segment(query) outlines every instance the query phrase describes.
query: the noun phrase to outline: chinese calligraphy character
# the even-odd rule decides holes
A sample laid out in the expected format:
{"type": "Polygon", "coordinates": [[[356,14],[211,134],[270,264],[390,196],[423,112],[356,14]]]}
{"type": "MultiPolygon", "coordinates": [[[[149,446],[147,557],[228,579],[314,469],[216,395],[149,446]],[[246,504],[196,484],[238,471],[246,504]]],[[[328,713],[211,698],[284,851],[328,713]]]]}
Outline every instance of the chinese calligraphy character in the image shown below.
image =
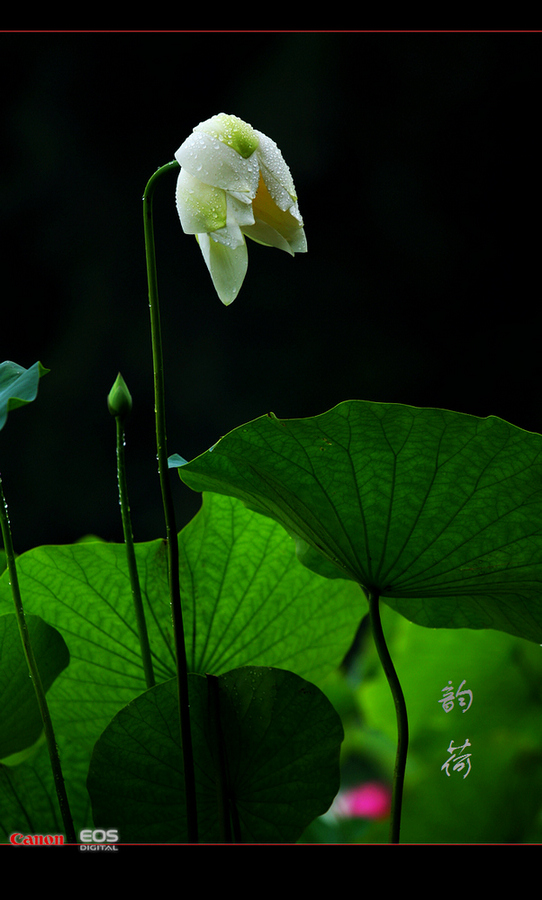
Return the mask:
{"type": "Polygon", "coordinates": [[[467,689],[461,690],[462,686],[466,683],[464,679],[459,686],[459,688],[455,695],[459,700],[459,705],[463,708],[463,712],[466,712],[470,707],[472,703],[473,696],[472,691],[467,689]],[[468,695],[470,699],[467,706],[465,707],[466,700],[464,698],[465,695],[468,695]]]}
{"type": "Polygon", "coordinates": [[[452,754],[445,763],[441,767],[441,771],[446,770],[447,777],[451,775],[449,768],[450,763],[455,759],[455,762],[451,770],[461,772],[467,765],[467,770],[463,776],[465,779],[471,770],[471,763],[470,761],[471,753],[464,753],[456,757],[456,753],[464,751],[466,747],[470,747],[471,745],[468,738],[461,747],[454,747],[453,741],[451,741],[447,751],[448,753],[452,754]]]}
{"type": "Polygon", "coordinates": [[[452,710],[454,706],[454,690],[452,686],[452,682],[450,680],[447,686],[443,688],[441,692],[444,693],[444,697],[439,700],[438,702],[443,704],[443,708],[446,713],[452,710]]]}
{"type": "Polygon", "coordinates": [[[438,702],[443,704],[443,708],[446,713],[452,710],[454,706],[454,699],[458,699],[459,705],[463,708],[463,712],[466,712],[471,706],[473,698],[472,691],[467,689],[460,690],[467,681],[463,680],[460,685],[455,695],[451,680],[441,691],[444,695],[438,702]],[[468,705],[466,705],[466,696],[469,697],[468,705]]]}

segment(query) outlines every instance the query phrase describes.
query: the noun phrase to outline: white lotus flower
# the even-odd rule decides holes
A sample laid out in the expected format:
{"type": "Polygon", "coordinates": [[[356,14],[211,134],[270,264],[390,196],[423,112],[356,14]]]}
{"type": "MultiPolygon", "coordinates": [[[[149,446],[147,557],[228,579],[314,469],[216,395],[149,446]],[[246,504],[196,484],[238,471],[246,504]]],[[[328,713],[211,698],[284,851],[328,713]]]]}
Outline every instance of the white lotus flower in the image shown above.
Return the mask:
{"type": "Polygon", "coordinates": [[[306,240],[291,174],[275,142],[237,117],[221,113],[199,124],[176,152],[175,157],[181,168],[176,187],[176,202],[183,230],[188,234],[195,234],[219,297],[228,306],[237,296],[247,271],[248,257],[245,236],[265,245],[279,248],[293,255],[307,250],[306,240]]]}

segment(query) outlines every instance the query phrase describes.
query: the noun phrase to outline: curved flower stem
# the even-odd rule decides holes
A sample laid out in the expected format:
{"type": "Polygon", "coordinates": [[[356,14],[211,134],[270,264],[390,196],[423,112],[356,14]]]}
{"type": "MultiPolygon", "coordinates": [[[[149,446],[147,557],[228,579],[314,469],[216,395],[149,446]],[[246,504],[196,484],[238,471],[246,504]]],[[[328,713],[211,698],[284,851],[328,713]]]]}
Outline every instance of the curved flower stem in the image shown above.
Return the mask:
{"type": "Polygon", "coordinates": [[[155,413],[158,466],[165,520],[170,595],[176,652],[181,736],[183,757],[187,812],[187,827],[188,841],[195,844],[198,840],[198,831],[193,754],[190,719],[187,664],[180,594],[178,541],[173,500],[168,466],[162,341],[157,281],[153,218],[153,197],[157,181],[164,175],[179,168],[179,164],[175,160],[159,168],[148,181],[143,197],[144,229],[149,298],[154,378],[155,413]]]}
{"type": "Polygon", "coordinates": [[[18,578],[7,505],[3,490],[2,482],[0,477],[0,523],[11,587],[22,645],[35,691],[42,721],[51,764],[55,788],[68,843],[76,844],[77,840],[66,790],[52,723],[44,690],[31,642],[25,617],[18,578]]]}
{"type": "Polygon", "coordinates": [[[391,690],[396,710],[398,737],[396,760],[394,772],[389,843],[399,843],[400,825],[404,779],[408,747],[408,720],[405,700],[400,683],[387,648],[380,617],[379,604],[379,593],[371,591],[368,595],[370,622],[377,651],[391,690]]]}
{"type": "Polygon", "coordinates": [[[139,580],[134,545],[127,486],[125,460],[125,431],[121,416],[115,416],[116,426],[117,471],[122,522],[132,595],[141,651],[142,660],[147,688],[153,687],[155,683],[152,661],[139,580]]]}

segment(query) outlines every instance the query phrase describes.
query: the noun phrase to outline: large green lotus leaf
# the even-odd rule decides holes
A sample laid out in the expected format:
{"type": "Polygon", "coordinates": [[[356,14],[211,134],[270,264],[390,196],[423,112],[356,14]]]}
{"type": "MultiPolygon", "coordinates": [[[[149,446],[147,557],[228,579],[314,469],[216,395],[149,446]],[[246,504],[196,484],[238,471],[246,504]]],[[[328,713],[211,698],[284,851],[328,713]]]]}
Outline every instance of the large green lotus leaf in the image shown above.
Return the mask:
{"type": "MultiPolygon", "coordinates": [[[[190,667],[197,672],[219,674],[234,666],[253,664],[288,668],[313,681],[340,663],[353,640],[358,622],[366,610],[359,588],[351,582],[329,582],[299,565],[292,540],[278,524],[246,509],[241,502],[223,495],[204,496],[201,510],[179,535],[180,570],[187,652],[190,667]]],[[[38,547],[20,556],[16,562],[26,612],[41,616],[62,634],[71,653],[71,664],[51,688],[47,698],[64,763],[64,773],[71,790],[80,791],[83,754],[89,759],[95,742],[116,712],[145,690],[145,686],[124,545],[95,541],[63,546],[38,547]],[[78,760],[72,772],[70,759],[78,760]]],[[[165,546],[162,540],[135,544],[156,680],[163,683],[174,675],[174,666],[165,546]]],[[[7,572],[0,580],[0,614],[13,608],[7,572]]],[[[25,795],[25,808],[32,812],[29,797],[25,795]]]]}
{"type": "MultiPolygon", "coordinates": [[[[0,615],[0,759],[22,751],[37,740],[42,730],[43,725],[33,683],[29,676],[28,664],[22,646],[16,614],[0,615]]],[[[26,625],[43,687],[46,692],[58,676],[69,665],[69,653],[64,640],[57,630],[36,616],[26,616],[26,625]]]]}
{"type": "Polygon", "coordinates": [[[0,364],[0,430],[4,427],[9,411],[32,402],[37,397],[39,379],[49,371],[38,362],[26,369],[11,361],[6,361],[0,364]]]}
{"type": "Polygon", "coordinates": [[[450,411],[362,401],[347,401],[313,418],[282,420],[273,415],[261,417],[223,436],[210,450],[178,469],[181,479],[193,489],[228,493],[280,523],[298,540],[301,560],[324,574],[352,578],[367,591],[378,592],[386,602],[410,620],[429,627],[494,628],[537,642],[542,642],[542,436],[525,431],[495,417],[481,418],[450,411]]]}
{"type": "MultiPolygon", "coordinates": [[[[331,584],[298,564],[293,543],[277,523],[250,511],[234,498],[206,495],[201,510],[179,535],[181,593],[189,668],[195,672],[216,674],[246,664],[271,665],[296,671],[304,677],[319,677],[340,663],[353,640],[356,628],[366,609],[361,593],[352,583],[338,581],[331,584]]],[[[63,635],[71,653],[71,666],[54,689],[53,699],[58,698],[60,722],[66,722],[70,732],[98,735],[114,713],[145,688],[145,684],[124,545],[94,542],[34,548],[18,558],[18,572],[25,610],[45,619],[63,635]]],[[[172,642],[165,545],[161,540],[135,545],[156,679],[166,681],[175,671],[172,642]]],[[[0,579],[0,613],[12,609],[7,572],[0,579]]]]}
{"type": "Polygon", "coordinates": [[[311,572],[297,561],[294,543],[279,524],[248,509],[237,499],[218,494],[204,494],[202,509],[181,533],[179,542],[181,586],[189,668],[194,672],[219,674],[245,665],[267,665],[290,670],[314,682],[340,664],[351,645],[367,606],[358,586],[347,580],[330,581],[311,572]]]}
{"type": "MultiPolygon", "coordinates": [[[[245,667],[218,676],[218,720],[212,711],[216,708],[208,693],[208,680],[202,676],[190,675],[190,702],[198,810],[199,840],[204,843],[220,842],[225,838],[219,827],[217,811],[217,752],[216,734],[221,733],[232,811],[232,828],[239,842],[295,842],[309,823],[328,809],[339,787],[339,760],[343,731],[340,719],[326,697],[313,685],[290,672],[271,668],[245,667]]],[[[149,690],[118,713],[98,741],[92,757],[88,781],[95,824],[115,823],[123,842],[185,842],[187,838],[182,759],[178,729],[176,680],[172,680],[149,690]]]]}

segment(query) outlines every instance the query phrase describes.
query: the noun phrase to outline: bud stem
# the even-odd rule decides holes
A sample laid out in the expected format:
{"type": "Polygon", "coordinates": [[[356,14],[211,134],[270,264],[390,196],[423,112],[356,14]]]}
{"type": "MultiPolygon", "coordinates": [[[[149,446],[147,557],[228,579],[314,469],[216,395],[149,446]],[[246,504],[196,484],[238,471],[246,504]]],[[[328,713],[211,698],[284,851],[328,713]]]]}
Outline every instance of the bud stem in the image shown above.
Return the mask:
{"type": "Polygon", "coordinates": [[[147,688],[153,687],[155,683],[151,654],[138,574],[133,537],[127,486],[125,459],[125,431],[121,415],[115,417],[116,425],[117,471],[122,522],[132,595],[140,644],[142,660],[147,688]]]}

